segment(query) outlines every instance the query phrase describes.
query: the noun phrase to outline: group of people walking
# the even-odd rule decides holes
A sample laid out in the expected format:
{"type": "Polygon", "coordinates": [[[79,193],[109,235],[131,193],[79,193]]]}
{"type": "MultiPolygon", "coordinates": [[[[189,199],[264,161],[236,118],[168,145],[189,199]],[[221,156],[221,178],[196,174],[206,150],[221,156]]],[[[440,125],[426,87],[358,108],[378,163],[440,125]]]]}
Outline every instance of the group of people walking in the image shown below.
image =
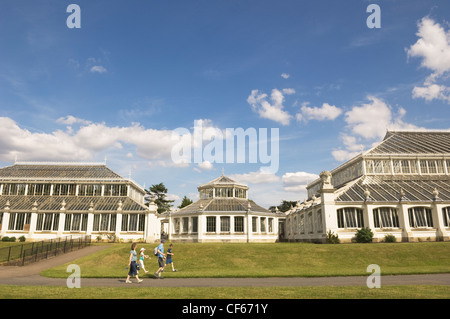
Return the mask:
{"type": "MultiPolygon", "coordinates": [[[[130,277],[135,276],[138,283],[144,281],[138,277],[139,270],[142,269],[145,273],[149,272],[145,269],[144,260],[145,258],[149,258],[149,256],[144,254],[145,248],[140,248],[139,265],[138,264],[138,258],[136,250],[137,244],[136,242],[131,245],[131,249],[128,262],[128,267],[129,271],[127,276],[126,283],[131,283],[130,277]]],[[[165,254],[164,251],[164,246],[165,240],[161,238],[161,241],[157,248],[155,248],[158,259],[158,264],[159,268],[154,274],[156,279],[164,279],[161,275],[167,265],[171,263],[172,271],[174,272],[178,271],[174,268],[174,264],[172,258],[174,254],[172,251],[173,245],[170,243],[169,248],[165,254]]]]}

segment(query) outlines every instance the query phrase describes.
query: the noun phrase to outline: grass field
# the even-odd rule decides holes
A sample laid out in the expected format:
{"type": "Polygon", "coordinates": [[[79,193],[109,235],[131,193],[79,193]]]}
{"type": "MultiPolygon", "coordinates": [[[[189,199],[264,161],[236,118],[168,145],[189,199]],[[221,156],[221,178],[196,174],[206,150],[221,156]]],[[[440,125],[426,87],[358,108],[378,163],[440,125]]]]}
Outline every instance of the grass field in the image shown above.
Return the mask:
{"type": "MultiPolygon", "coordinates": [[[[291,243],[261,244],[200,244],[178,243],[174,245],[174,263],[179,272],[171,272],[169,267],[164,273],[164,277],[192,277],[268,277],[279,276],[290,277],[367,275],[367,265],[376,264],[380,266],[382,275],[401,274],[450,273],[450,243],[445,242],[429,243],[355,244],[326,245],[291,243]]],[[[141,287],[137,285],[122,287],[82,287],[78,290],[65,287],[9,286],[0,286],[0,299],[169,299],[335,299],[450,299],[450,286],[439,285],[401,286],[383,286],[379,289],[371,289],[361,286],[331,287],[205,287],[197,288],[141,287]]],[[[127,274],[126,266],[129,256],[130,244],[107,244],[106,249],[72,262],[81,266],[81,277],[125,278],[127,274]]],[[[151,254],[156,244],[138,244],[137,251],[143,246],[151,259],[144,260],[149,273],[140,277],[150,277],[157,268],[157,259],[151,254]]],[[[59,278],[67,278],[66,268],[69,263],[44,271],[41,275],[59,278]]]]}
{"type": "Polygon", "coordinates": [[[383,286],[379,289],[371,289],[360,286],[336,287],[214,287],[190,288],[186,287],[170,288],[138,287],[134,286],[119,287],[82,287],[78,289],[71,289],[64,287],[4,286],[0,286],[0,299],[13,299],[17,298],[26,299],[141,299],[450,299],[450,286],[383,286]]]}
{"type": "MultiPolygon", "coordinates": [[[[380,266],[382,275],[399,274],[450,273],[450,242],[436,242],[431,243],[354,244],[326,245],[290,243],[262,244],[204,244],[178,243],[174,245],[174,264],[178,272],[170,272],[170,266],[165,273],[165,277],[272,277],[276,276],[291,277],[367,275],[367,265],[376,264],[380,266]]],[[[130,248],[130,244],[110,244],[108,248],[97,253],[73,262],[81,266],[81,277],[90,277],[119,278],[127,275],[126,269],[130,248]]],[[[145,260],[145,265],[150,274],[157,270],[157,258],[151,255],[155,244],[139,244],[136,249],[147,248],[146,253],[152,257],[145,260]]],[[[67,264],[44,271],[42,275],[52,277],[67,278],[67,264]]]]}

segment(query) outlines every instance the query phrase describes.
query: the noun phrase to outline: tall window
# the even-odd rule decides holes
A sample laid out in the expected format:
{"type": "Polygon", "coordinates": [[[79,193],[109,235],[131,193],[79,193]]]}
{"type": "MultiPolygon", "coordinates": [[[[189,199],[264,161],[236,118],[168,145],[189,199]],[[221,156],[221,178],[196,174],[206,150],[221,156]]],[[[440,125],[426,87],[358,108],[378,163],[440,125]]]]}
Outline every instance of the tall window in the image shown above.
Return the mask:
{"type": "Polygon", "coordinates": [[[174,229],[175,233],[179,233],[180,231],[180,218],[175,218],[174,221],[174,229]]]}
{"type": "Polygon", "coordinates": [[[193,233],[197,233],[198,231],[198,217],[192,217],[192,231],[193,233]]]}
{"type": "MultiPolygon", "coordinates": [[[[117,215],[115,214],[94,214],[93,227],[93,231],[108,232],[115,232],[116,230],[116,221],[117,215]]],[[[128,221],[128,216],[124,218],[128,221]]],[[[122,221],[122,225],[123,225],[124,219],[123,217],[122,221]]]]}
{"type": "Polygon", "coordinates": [[[43,214],[38,214],[37,219],[36,226],[36,230],[39,231],[58,231],[59,224],[60,214],[54,213],[56,214],[50,213],[47,213],[43,214]]]}
{"type": "Polygon", "coordinates": [[[208,216],[210,217],[206,217],[206,231],[209,232],[215,233],[216,231],[216,217],[214,216],[208,216]]]}
{"type": "Polygon", "coordinates": [[[262,232],[266,232],[266,219],[265,217],[261,217],[260,220],[260,231],[262,232]]]}
{"type": "Polygon", "coordinates": [[[410,227],[416,228],[417,227],[433,227],[432,213],[431,209],[423,207],[415,207],[408,209],[408,212],[410,227]]]}
{"type": "MultiPolygon", "coordinates": [[[[123,214],[122,217],[122,221],[121,230],[127,232],[140,232],[144,231],[145,225],[145,214],[123,214]]],[[[116,216],[115,214],[111,214],[111,216],[116,216]]],[[[114,231],[115,229],[115,220],[114,222],[114,231]]]]}
{"type": "Polygon", "coordinates": [[[440,174],[444,173],[444,168],[442,160],[420,160],[420,166],[422,175],[423,174],[440,174]]]}
{"type": "Polygon", "coordinates": [[[25,195],[27,190],[27,186],[29,189],[31,185],[25,184],[3,184],[2,191],[2,195],[25,195]]]}
{"type": "Polygon", "coordinates": [[[398,216],[397,211],[395,208],[387,207],[381,207],[373,210],[374,224],[375,228],[398,228],[399,226],[399,220],[398,216]]]}
{"type": "Polygon", "coordinates": [[[205,199],[212,198],[213,196],[213,189],[211,188],[207,189],[204,189],[200,190],[200,199],[205,199]]]}
{"type": "Polygon", "coordinates": [[[338,209],[337,214],[338,224],[338,228],[364,228],[363,213],[362,209],[355,208],[351,207],[348,208],[338,209]]]}
{"type": "Polygon", "coordinates": [[[127,194],[127,185],[123,184],[113,184],[111,185],[105,185],[104,196],[126,196],[127,194]]]}
{"type": "Polygon", "coordinates": [[[220,231],[223,232],[230,232],[230,217],[228,216],[221,216],[220,219],[220,231]]]}
{"type": "Polygon", "coordinates": [[[307,219],[308,227],[307,225],[308,231],[309,233],[313,233],[313,218],[312,213],[311,211],[308,215],[308,221],[307,219]]]}
{"type": "Polygon", "coordinates": [[[240,216],[235,216],[234,219],[234,231],[237,232],[244,232],[244,217],[240,216]]]}
{"type": "Polygon", "coordinates": [[[268,232],[271,233],[273,232],[273,218],[269,218],[268,221],[268,232]]]}
{"type": "Polygon", "coordinates": [[[246,198],[246,190],[237,188],[235,190],[235,197],[238,198],[246,198]]]}
{"type": "Polygon", "coordinates": [[[258,218],[256,217],[252,217],[252,232],[258,232],[258,222],[257,224],[258,218]]]}
{"type": "Polygon", "coordinates": [[[300,215],[299,224],[299,229],[301,234],[305,233],[305,218],[304,214],[302,214],[300,215]]]}
{"type": "Polygon", "coordinates": [[[188,233],[189,227],[189,217],[183,217],[182,220],[182,230],[184,233],[188,233]]]}
{"type": "MultiPolygon", "coordinates": [[[[55,184],[53,187],[53,196],[67,196],[69,195],[74,196],[76,193],[76,184],[55,184]]],[[[30,194],[30,190],[29,189],[28,194],[30,194]]]]}
{"type": "Polygon", "coordinates": [[[74,214],[66,214],[65,217],[65,223],[64,230],[67,231],[86,231],[87,229],[87,224],[88,214],[82,214],[76,213],[74,214]]]}
{"type": "Polygon", "coordinates": [[[233,188],[218,187],[216,188],[215,189],[215,197],[233,197],[233,188]]]}
{"type": "Polygon", "coordinates": [[[393,166],[395,175],[396,174],[416,174],[417,172],[417,162],[414,160],[393,160],[393,166]]]}
{"type": "Polygon", "coordinates": [[[31,213],[11,213],[10,215],[9,224],[8,226],[9,230],[19,230],[23,231],[24,230],[24,226],[25,224],[30,225],[31,213]]]}
{"type": "Polygon", "coordinates": [[[98,184],[81,184],[83,185],[79,185],[78,194],[78,196],[101,196],[102,185],[98,184]]]}
{"type": "Polygon", "coordinates": [[[391,169],[390,160],[366,160],[366,170],[368,174],[387,174],[391,173],[391,169]]]}
{"type": "MultiPolygon", "coordinates": [[[[29,195],[35,196],[42,195],[49,195],[51,186],[50,184],[30,184],[27,193],[29,195]]],[[[3,194],[5,194],[4,191],[3,194]]]]}
{"type": "MultiPolygon", "coordinates": [[[[445,207],[442,209],[444,224],[446,227],[450,227],[450,205],[449,207],[445,207]]],[[[1,219],[0,222],[1,224],[1,219]]]]}
{"type": "Polygon", "coordinates": [[[318,212],[317,210],[316,216],[316,220],[315,218],[316,224],[317,233],[318,232],[322,232],[322,213],[320,209],[318,212]]]}

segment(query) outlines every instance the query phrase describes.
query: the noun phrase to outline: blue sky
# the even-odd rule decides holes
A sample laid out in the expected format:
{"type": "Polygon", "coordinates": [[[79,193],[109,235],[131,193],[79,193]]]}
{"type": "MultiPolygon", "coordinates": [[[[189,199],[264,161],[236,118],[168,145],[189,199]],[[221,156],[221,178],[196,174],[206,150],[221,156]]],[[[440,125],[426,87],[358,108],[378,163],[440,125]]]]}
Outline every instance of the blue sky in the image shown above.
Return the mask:
{"type": "Polygon", "coordinates": [[[125,177],[130,176],[144,187],[163,182],[176,202],[185,195],[196,200],[198,187],[223,173],[249,185],[251,198],[266,207],[280,203],[282,199],[301,200],[305,198],[305,186],[323,170],[330,170],[383,139],[386,129],[409,130],[448,130],[450,126],[450,1],[391,0],[378,1],[344,0],[340,1],[260,0],[85,1],[81,0],[21,1],[3,0],[0,5],[0,163],[4,166],[20,161],[103,161],[106,156],[108,166],[125,177]],[[172,130],[183,128],[193,132],[194,122],[199,120],[207,131],[222,132],[227,128],[279,128],[279,169],[267,174],[261,171],[262,163],[221,163],[209,162],[178,165],[171,159],[172,130]],[[81,8],[81,28],[68,29],[66,21],[70,14],[65,11],[72,2],[81,8]],[[366,21],[371,13],[365,11],[370,4],[379,4],[382,28],[368,28],[366,21]]]}

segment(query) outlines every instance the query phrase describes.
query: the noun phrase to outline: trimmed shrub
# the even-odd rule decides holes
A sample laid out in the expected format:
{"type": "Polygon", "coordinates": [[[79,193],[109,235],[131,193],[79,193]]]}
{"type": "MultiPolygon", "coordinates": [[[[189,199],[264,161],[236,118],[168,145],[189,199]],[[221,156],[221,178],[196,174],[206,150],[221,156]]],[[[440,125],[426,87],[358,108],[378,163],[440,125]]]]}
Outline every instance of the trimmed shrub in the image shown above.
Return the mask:
{"type": "Polygon", "coordinates": [[[384,242],[389,243],[397,242],[396,241],[396,237],[393,235],[385,235],[384,240],[384,242]]]}
{"type": "Polygon", "coordinates": [[[370,229],[370,228],[365,227],[365,228],[358,229],[355,236],[356,238],[356,242],[359,243],[371,243],[373,239],[373,233],[370,229]]]}
{"type": "Polygon", "coordinates": [[[338,235],[331,232],[331,230],[330,230],[327,232],[326,243],[333,244],[339,244],[340,242],[338,235]]]}

